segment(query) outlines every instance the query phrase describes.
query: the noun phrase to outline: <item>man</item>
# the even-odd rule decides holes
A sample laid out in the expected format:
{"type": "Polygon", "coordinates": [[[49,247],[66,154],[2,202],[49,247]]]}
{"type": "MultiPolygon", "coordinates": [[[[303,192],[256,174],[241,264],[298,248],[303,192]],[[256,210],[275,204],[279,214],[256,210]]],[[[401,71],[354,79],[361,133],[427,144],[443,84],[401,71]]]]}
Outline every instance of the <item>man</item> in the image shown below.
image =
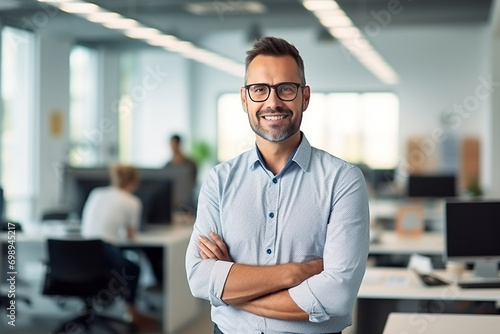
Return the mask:
{"type": "Polygon", "coordinates": [[[181,143],[181,137],[178,135],[173,135],[170,139],[170,144],[171,150],[173,155],[171,160],[164,166],[168,168],[172,166],[185,167],[191,170],[193,186],[196,182],[197,174],[197,166],[195,162],[186,156],[182,150],[181,143]]]}
{"type": "Polygon", "coordinates": [[[215,324],[214,333],[234,334],[239,333],[338,333],[351,324],[351,313],[365,269],[369,242],[369,218],[367,192],[362,174],[358,168],[309,145],[305,135],[299,131],[303,113],[307,108],[310,97],[310,88],[305,82],[303,61],[295,47],[281,38],[265,37],[255,43],[253,49],[247,52],[245,83],[240,92],[243,109],[248,115],[250,125],[256,134],[256,147],[229,161],[220,164],[212,170],[201,188],[195,225],[187,252],[186,263],[189,285],[194,296],[209,300],[212,305],[212,319],[215,324]]]}

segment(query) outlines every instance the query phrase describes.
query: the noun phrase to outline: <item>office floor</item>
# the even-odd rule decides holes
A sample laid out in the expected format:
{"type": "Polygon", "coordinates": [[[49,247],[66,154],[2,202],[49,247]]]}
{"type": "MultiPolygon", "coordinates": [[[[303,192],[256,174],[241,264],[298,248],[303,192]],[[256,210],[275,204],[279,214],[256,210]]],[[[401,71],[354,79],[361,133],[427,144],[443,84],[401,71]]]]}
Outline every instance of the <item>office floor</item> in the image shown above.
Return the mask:
{"type": "MultiPolygon", "coordinates": [[[[39,288],[23,283],[18,290],[23,292],[16,294],[16,318],[15,327],[8,324],[8,320],[3,304],[0,313],[0,332],[3,334],[49,334],[61,323],[76,316],[81,308],[81,302],[75,299],[65,298],[56,299],[39,295],[39,288]],[[30,304],[24,302],[22,297],[30,297],[30,304]]],[[[209,334],[213,333],[213,325],[210,319],[208,303],[202,302],[202,310],[200,318],[174,334],[209,334]]],[[[161,292],[155,293],[144,293],[139,302],[139,306],[142,311],[160,320],[161,308],[161,292]]],[[[103,313],[116,317],[123,316],[125,305],[117,299],[111,307],[107,308],[103,313]]],[[[71,330],[66,334],[77,334],[82,332],[76,330],[71,330]]],[[[109,333],[97,329],[92,333],[96,334],[109,333]]]]}
{"type": "MultiPolygon", "coordinates": [[[[8,324],[9,319],[6,315],[6,306],[0,304],[0,334],[50,334],[63,322],[76,317],[81,310],[83,303],[75,298],[59,298],[41,295],[42,281],[45,272],[45,268],[42,261],[43,257],[37,247],[24,247],[23,252],[20,257],[19,274],[17,278],[15,302],[16,308],[16,318],[15,327],[8,324]],[[30,304],[25,302],[23,298],[29,298],[30,304]]],[[[153,284],[152,272],[145,267],[141,274],[141,287],[138,295],[138,306],[141,311],[161,321],[161,315],[163,314],[162,291],[151,291],[144,288],[153,284]]],[[[200,318],[174,334],[213,334],[213,325],[210,319],[209,303],[200,301],[202,309],[200,318]]],[[[122,299],[117,299],[111,306],[104,309],[102,313],[108,314],[114,317],[123,317],[125,313],[125,305],[122,299]]],[[[0,283],[0,296],[7,296],[7,288],[4,275],[0,275],[2,279],[0,283]]],[[[63,334],[78,334],[82,332],[76,330],[70,331],[63,334]]],[[[109,333],[95,330],[93,334],[109,333]]]]}

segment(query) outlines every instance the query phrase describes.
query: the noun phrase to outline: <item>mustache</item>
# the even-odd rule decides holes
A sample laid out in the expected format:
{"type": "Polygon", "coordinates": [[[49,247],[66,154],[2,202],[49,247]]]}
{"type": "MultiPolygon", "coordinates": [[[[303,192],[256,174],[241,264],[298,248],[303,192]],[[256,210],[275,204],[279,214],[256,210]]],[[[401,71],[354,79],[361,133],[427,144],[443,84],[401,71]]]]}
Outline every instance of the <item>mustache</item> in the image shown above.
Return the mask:
{"type": "Polygon", "coordinates": [[[286,108],[278,107],[274,109],[269,108],[264,110],[259,110],[256,115],[258,116],[256,117],[260,117],[264,114],[274,114],[272,113],[286,114],[287,116],[291,116],[292,114],[291,110],[286,108]]]}

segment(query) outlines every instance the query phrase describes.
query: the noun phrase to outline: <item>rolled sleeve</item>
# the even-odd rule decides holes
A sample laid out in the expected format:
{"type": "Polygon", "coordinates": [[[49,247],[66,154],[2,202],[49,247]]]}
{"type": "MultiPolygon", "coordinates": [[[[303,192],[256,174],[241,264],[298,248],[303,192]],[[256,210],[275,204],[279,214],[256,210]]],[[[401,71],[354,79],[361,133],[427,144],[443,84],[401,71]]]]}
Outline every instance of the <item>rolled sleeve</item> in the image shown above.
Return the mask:
{"type": "Polygon", "coordinates": [[[310,289],[307,285],[307,280],[300,285],[296,287],[289,289],[289,293],[291,297],[298,306],[305,312],[309,314],[309,322],[321,322],[329,320],[331,318],[313,294],[309,293],[310,289]]]}
{"type": "Polygon", "coordinates": [[[214,262],[210,276],[209,285],[209,300],[212,305],[216,307],[228,305],[221,299],[227,277],[232,266],[235,262],[218,261],[214,261],[214,262]]]}

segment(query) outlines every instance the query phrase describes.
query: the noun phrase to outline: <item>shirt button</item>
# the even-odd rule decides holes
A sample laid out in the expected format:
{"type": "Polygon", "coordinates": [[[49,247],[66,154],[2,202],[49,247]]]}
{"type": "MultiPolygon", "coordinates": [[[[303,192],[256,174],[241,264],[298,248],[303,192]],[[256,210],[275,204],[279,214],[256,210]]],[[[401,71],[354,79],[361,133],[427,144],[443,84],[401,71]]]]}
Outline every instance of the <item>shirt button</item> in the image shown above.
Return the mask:
{"type": "Polygon", "coordinates": [[[278,182],[276,178],[273,178],[272,181],[275,185],[277,182],[278,182]]]}
{"type": "Polygon", "coordinates": [[[272,253],[271,249],[268,249],[266,250],[267,254],[271,254],[272,253]]]}
{"type": "Polygon", "coordinates": [[[272,211],[270,214],[269,212],[269,217],[272,218],[274,218],[274,214],[272,211]]]}

